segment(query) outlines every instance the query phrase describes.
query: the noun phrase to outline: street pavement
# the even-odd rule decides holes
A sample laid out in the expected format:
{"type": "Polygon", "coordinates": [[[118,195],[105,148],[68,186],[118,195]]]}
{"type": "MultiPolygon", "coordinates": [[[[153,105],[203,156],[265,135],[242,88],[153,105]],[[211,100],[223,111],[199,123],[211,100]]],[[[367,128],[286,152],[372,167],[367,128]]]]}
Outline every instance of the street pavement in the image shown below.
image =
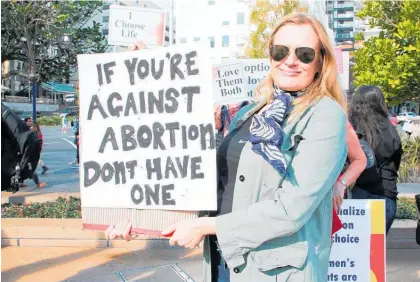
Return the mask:
{"type": "MultiPolygon", "coordinates": [[[[142,280],[138,279],[142,272],[140,268],[176,263],[195,281],[201,281],[202,275],[202,258],[200,249],[188,250],[178,248],[158,250],[154,249],[141,249],[137,250],[118,248],[94,249],[76,248],[5,247],[2,251],[2,281],[9,282],[41,281],[46,282],[64,281],[73,282],[115,282],[122,281],[115,273],[122,272],[126,281],[142,281],[171,282],[167,280],[142,280]]],[[[420,250],[394,249],[387,251],[387,282],[420,282],[420,250]]],[[[243,281],[247,282],[257,282],[255,281],[243,281]]]]}
{"type": "MultiPolygon", "coordinates": [[[[79,192],[79,168],[69,164],[75,160],[76,152],[76,148],[74,144],[74,133],[70,127],[65,134],[61,132],[61,127],[55,126],[45,126],[41,128],[43,136],[44,144],[41,158],[49,169],[46,174],[41,175],[42,169],[41,167],[36,168],[41,182],[45,182],[47,183],[46,187],[42,189],[42,192],[79,192]]],[[[38,191],[34,183],[30,178],[24,181],[29,187],[23,187],[19,190],[23,192],[38,191]]]]}

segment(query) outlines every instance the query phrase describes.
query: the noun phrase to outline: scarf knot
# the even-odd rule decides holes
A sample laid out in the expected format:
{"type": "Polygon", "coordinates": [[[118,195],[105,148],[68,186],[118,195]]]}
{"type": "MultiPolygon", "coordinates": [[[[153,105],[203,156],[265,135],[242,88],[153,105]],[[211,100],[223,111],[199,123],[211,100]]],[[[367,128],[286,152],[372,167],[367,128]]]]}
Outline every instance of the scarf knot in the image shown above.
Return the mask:
{"type": "Polygon", "coordinates": [[[272,165],[281,176],[287,176],[285,159],[281,150],[281,146],[284,140],[284,133],[283,128],[285,120],[292,110],[292,103],[295,98],[305,93],[301,91],[292,93],[282,90],[274,85],[274,98],[273,100],[264,112],[254,115],[251,125],[249,139],[252,145],[252,150],[263,157],[268,162],[272,165]]]}

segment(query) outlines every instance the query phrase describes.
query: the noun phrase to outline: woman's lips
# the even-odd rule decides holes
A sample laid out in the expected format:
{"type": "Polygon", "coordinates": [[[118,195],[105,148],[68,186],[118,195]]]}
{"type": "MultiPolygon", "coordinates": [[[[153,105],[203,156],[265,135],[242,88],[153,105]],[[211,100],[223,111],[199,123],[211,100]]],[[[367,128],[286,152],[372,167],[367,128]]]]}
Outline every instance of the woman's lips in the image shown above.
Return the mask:
{"type": "Polygon", "coordinates": [[[296,76],[300,74],[300,72],[299,71],[295,71],[287,70],[280,69],[280,70],[283,75],[290,76],[296,76]]]}

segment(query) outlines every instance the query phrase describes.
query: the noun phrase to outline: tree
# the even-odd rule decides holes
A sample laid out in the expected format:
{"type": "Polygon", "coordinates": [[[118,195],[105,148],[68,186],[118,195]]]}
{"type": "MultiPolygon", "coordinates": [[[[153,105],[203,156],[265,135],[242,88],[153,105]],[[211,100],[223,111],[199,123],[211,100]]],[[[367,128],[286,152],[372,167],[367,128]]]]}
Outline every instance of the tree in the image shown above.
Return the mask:
{"type": "Polygon", "coordinates": [[[300,6],[298,0],[271,1],[267,0],[257,0],[250,14],[250,22],[253,27],[253,31],[251,31],[249,38],[249,46],[247,47],[246,54],[249,58],[266,58],[268,55],[268,38],[278,22],[284,16],[293,12],[306,12],[306,9],[300,6]]]}
{"type": "MultiPolygon", "coordinates": [[[[94,23],[90,28],[86,24],[102,7],[104,1],[49,1],[45,0],[39,1],[15,1],[1,2],[1,16],[2,48],[1,57],[2,63],[7,60],[20,60],[27,63],[24,72],[19,74],[38,81],[49,81],[54,80],[60,82],[69,79],[70,73],[77,65],[76,53],[87,53],[102,52],[106,50],[107,44],[100,31],[100,24],[94,23]],[[68,36],[71,40],[63,43],[64,36],[68,36]]],[[[8,75],[16,75],[14,72],[8,75]]]]}
{"type": "MultiPolygon", "coordinates": [[[[369,1],[364,1],[364,8],[358,12],[358,16],[362,19],[368,19],[371,28],[378,27],[381,31],[378,37],[372,37],[362,43],[362,47],[354,52],[355,64],[353,68],[354,74],[354,83],[356,86],[367,85],[377,85],[382,89],[388,103],[392,104],[396,104],[406,100],[412,100],[417,99],[420,103],[420,3],[416,1],[369,1]]],[[[363,40],[363,34],[357,34],[355,40],[363,40]]]]}

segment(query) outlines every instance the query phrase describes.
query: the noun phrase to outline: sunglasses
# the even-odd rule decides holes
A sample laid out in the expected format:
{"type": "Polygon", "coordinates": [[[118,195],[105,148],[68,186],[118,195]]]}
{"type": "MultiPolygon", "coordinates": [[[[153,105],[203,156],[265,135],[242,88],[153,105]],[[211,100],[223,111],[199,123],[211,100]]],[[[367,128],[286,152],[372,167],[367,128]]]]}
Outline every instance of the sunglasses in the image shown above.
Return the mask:
{"type": "MultiPolygon", "coordinates": [[[[309,47],[299,47],[295,49],[294,50],[295,54],[299,61],[300,61],[305,64],[308,64],[314,61],[316,53],[314,49],[309,47]]],[[[280,61],[284,59],[289,56],[290,52],[290,48],[286,46],[282,45],[273,45],[270,49],[270,54],[271,58],[275,61],[280,61]]]]}

